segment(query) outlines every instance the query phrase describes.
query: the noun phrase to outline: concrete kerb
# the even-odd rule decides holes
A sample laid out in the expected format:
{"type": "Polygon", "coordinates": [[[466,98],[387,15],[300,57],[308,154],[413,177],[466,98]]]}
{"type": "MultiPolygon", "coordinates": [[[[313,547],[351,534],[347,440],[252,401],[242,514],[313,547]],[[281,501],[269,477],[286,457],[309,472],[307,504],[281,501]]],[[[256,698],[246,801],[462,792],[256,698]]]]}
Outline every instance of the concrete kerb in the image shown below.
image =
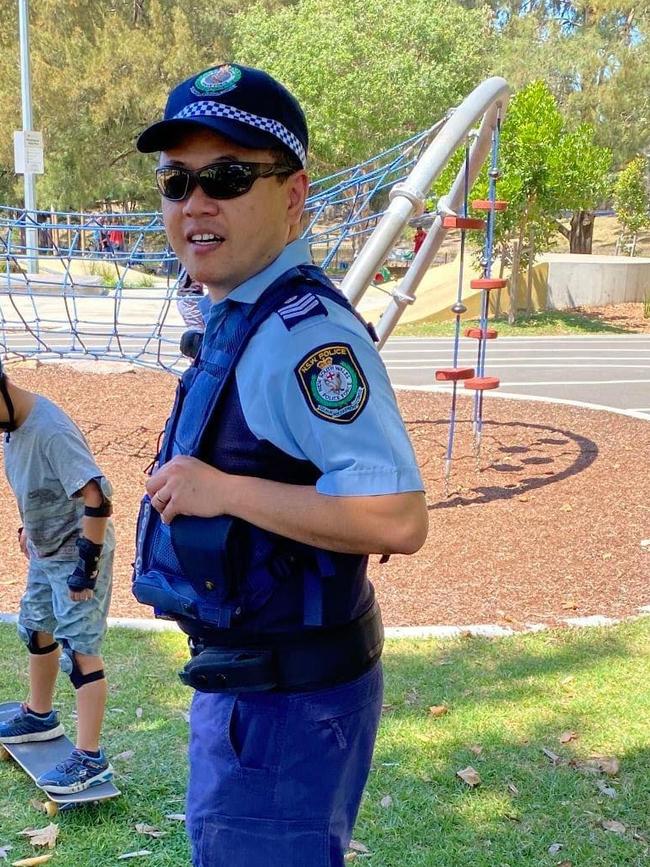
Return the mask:
{"type": "MultiPolygon", "coordinates": [[[[385,634],[387,639],[436,639],[441,640],[468,637],[501,638],[546,631],[556,628],[589,628],[609,626],[650,616],[650,605],[640,606],[637,614],[619,618],[612,618],[602,615],[559,619],[557,624],[541,623],[526,623],[521,630],[496,624],[440,625],[405,627],[386,627],[385,634]]],[[[175,622],[171,621],[142,618],[108,618],[108,626],[152,632],[175,632],[182,634],[175,622]]],[[[18,618],[16,614],[0,612],[0,623],[16,624],[18,618]]]]}

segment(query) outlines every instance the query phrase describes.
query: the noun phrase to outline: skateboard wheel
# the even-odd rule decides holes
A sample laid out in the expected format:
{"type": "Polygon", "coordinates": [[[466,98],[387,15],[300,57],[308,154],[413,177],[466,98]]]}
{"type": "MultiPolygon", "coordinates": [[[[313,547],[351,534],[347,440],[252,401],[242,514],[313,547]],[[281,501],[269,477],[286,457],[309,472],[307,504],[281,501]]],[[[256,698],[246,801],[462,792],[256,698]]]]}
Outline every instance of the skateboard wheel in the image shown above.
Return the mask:
{"type": "Polygon", "coordinates": [[[44,805],[45,812],[49,818],[56,816],[59,811],[59,807],[57,803],[52,801],[47,801],[44,805]]]}
{"type": "Polygon", "coordinates": [[[7,761],[11,758],[9,753],[4,746],[0,746],[0,761],[7,761]]]}

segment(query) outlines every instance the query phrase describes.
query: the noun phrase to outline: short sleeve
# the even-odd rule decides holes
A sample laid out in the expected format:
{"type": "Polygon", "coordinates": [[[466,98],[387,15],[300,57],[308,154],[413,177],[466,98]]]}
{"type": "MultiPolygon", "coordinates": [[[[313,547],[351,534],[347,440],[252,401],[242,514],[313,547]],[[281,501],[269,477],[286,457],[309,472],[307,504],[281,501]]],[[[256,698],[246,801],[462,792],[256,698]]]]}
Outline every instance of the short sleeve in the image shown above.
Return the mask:
{"type": "MultiPolygon", "coordinates": [[[[250,373],[238,381],[245,418],[255,435],[268,440],[292,456],[309,460],[322,472],[315,486],[320,493],[338,496],[380,495],[424,490],[414,453],[381,357],[361,326],[347,311],[343,311],[352,322],[343,328],[335,314],[299,330],[284,333],[285,349],[281,362],[257,368],[256,380],[250,373]]],[[[271,355],[259,340],[256,350],[271,355]]],[[[267,346],[273,343],[273,336],[267,331],[267,346]]],[[[276,341],[283,335],[275,334],[276,341]]]]}
{"type": "MultiPolygon", "coordinates": [[[[81,433],[74,428],[57,430],[48,439],[45,452],[54,474],[61,484],[69,498],[73,497],[92,479],[101,478],[102,474],[95,461],[81,433]]],[[[102,484],[102,489],[105,494],[109,486],[102,484]]]]}

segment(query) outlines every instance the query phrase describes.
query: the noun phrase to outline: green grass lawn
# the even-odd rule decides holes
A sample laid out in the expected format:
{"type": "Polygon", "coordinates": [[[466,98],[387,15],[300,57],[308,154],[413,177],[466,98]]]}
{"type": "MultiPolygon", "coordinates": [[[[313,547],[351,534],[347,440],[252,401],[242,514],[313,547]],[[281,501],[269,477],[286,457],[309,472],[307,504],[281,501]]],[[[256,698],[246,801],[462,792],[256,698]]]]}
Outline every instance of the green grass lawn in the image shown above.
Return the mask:
{"type": "MultiPolygon", "coordinates": [[[[371,854],[358,853],[352,863],[391,867],[504,867],[559,865],[614,867],[650,864],[650,618],[607,629],[562,630],[499,640],[389,641],[385,656],[387,681],[386,706],[373,767],[354,836],[371,854]],[[615,757],[621,767],[612,775],[580,765],[593,756],[615,757]],[[455,775],[471,764],[483,781],[472,789],[455,775]],[[608,819],[623,823],[619,833],[602,827],[608,819]],[[435,718],[428,708],[445,704],[446,714],[435,718]]],[[[133,757],[114,761],[123,798],[57,816],[60,832],[52,867],[102,867],[119,864],[118,855],[147,848],[152,855],[126,862],[154,867],[189,864],[182,822],[165,817],[184,810],[186,715],[190,694],[175,677],[185,658],[184,641],[177,635],[112,630],[105,648],[111,686],[104,744],[113,756],[133,750],[133,757]],[[135,831],[141,821],[167,832],[153,840],[135,831]]],[[[8,862],[33,854],[31,845],[18,835],[21,829],[45,826],[49,820],[29,805],[38,792],[24,774],[11,763],[0,764],[0,847],[11,845],[8,862]]],[[[26,660],[11,626],[0,626],[0,699],[22,698],[26,660]]],[[[72,731],[72,687],[61,679],[60,700],[64,724],[72,731]]]]}
{"type": "MultiPolygon", "coordinates": [[[[519,316],[513,325],[508,325],[507,316],[491,317],[489,323],[490,327],[496,327],[500,336],[547,336],[610,333],[630,333],[626,329],[607,324],[575,312],[557,311],[550,310],[519,316]]],[[[442,322],[428,322],[397,326],[393,332],[394,336],[452,336],[455,331],[455,322],[451,320],[442,322]]],[[[467,327],[478,327],[478,320],[463,320],[462,331],[467,327]]]]}

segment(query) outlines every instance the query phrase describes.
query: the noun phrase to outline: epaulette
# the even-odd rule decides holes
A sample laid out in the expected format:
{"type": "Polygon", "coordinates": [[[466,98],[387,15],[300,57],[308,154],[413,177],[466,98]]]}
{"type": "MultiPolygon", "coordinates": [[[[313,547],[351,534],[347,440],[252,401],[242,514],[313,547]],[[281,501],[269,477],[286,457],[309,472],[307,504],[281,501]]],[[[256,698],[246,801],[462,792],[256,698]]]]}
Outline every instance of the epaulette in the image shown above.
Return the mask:
{"type": "Polygon", "coordinates": [[[309,318],[320,315],[328,315],[327,309],[320,299],[315,295],[311,293],[307,293],[299,296],[293,296],[285,301],[276,311],[287,329],[290,330],[301,322],[309,318]]]}

